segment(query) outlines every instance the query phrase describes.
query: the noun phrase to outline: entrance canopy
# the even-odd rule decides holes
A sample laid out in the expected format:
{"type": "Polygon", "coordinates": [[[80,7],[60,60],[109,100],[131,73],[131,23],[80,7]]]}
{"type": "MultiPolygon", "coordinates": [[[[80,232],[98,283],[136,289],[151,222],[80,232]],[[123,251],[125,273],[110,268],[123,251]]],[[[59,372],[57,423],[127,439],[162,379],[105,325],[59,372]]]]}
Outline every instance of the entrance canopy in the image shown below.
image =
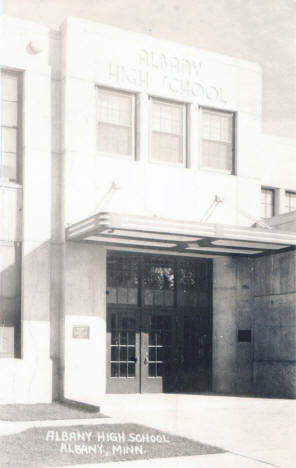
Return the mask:
{"type": "Polygon", "coordinates": [[[277,230],[203,223],[192,221],[167,219],[154,216],[150,217],[110,212],[101,212],[76,223],[67,228],[66,234],[69,241],[99,243],[110,247],[129,248],[137,248],[161,251],[169,253],[181,253],[187,255],[201,255],[212,257],[221,255],[242,256],[252,256],[294,249],[296,245],[296,233],[277,230]]]}

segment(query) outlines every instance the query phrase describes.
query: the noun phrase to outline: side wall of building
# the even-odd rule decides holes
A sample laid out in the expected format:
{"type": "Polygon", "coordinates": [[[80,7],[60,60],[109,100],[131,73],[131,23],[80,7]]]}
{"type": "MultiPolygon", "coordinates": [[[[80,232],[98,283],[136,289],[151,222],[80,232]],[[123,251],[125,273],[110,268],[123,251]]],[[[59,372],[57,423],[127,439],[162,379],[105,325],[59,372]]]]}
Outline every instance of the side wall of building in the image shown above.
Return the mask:
{"type": "Polygon", "coordinates": [[[255,259],[254,282],[254,308],[253,313],[254,335],[254,388],[256,393],[276,396],[296,397],[296,253],[293,251],[255,259]]]}
{"type": "Polygon", "coordinates": [[[48,48],[48,29],[41,26],[14,18],[2,17],[1,22],[1,66],[6,70],[16,70],[21,74],[22,84],[22,134],[20,151],[22,162],[22,175],[20,185],[1,181],[1,241],[9,243],[20,242],[22,252],[20,264],[21,270],[21,333],[20,354],[16,357],[0,358],[0,373],[1,377],[0,394],[1,403],[30,403],[51,401],[52,369],[50,358],[50,248],[51,174],[50,97],[51,93],[48,48]],[[29,45],[33,42],[42,48],[37,52],[29,45]],[[23,204],[16,203],[22,193],[23,204]],[[20,229],[14,228],[16,223],[20,229]]]}
{"type": "Polygon", "coordinates": [[[253,342],[238,342],[238,330],[250,330],[252,335],[253,323],[253,259],[245,258],[222,257],[213,261],[213,391],[217,392],[239,394],[248,394],[253,392],[253,342]]]}
{"type": "MultiPolygon", "coordinates": [[[[61,396],[97,404],[99,395],[105,392],[105,360],[106,310],[105,297],[106,267],[105,248],[83,244],[65,243],[65,227],[104,209],[131,213],[200,220],[212,204],[217,193],[225,199],[213,212],[210,222],[250,226],[260,214],[260,185],[277,187],[283,193],[284,189],[295,190],[293,175],[295,171],[294,143],[280,140],[261,139],[261,71],[255,64],[155,39],[78,19],[69,19],[58,33],[51,34],[44,27],[14,18],[4,17],[1,24],[1,68],[20,72],[23,81],[21,150],[23,170],[21,185],[0,180],[1,249],[8,260],[1,263],[1,269],[10,272],[15,265],[8,252],[17,242],[21,247],[22,254],[18,265],[22,270],[20,286],[21,341],[17,358],[5,357],[0,360],[0,402],[45,402],[61,396]],[[118,89],[136,95],[136,152],[134,161],[96,153],[96,86],[118,89]],[[187,166],[181,168],[149,161],[149,97],[184,103],[188,112],[187,166]],[[200,164],[199,106],[236,112],[236,175],[203,170],[200,164]],[[74,334],[90,331],[89,341],[74,334]],[[119,190],[110,195],[110,188],[115,181],[119,190]]],[[[273,394],[278,396],[282,382],[284,394],[295,395],[295,328],[295,254],[288,253],[255,260],[224,258],[214,260],[214,391],[241,393],[257,390],[263,393],[274,386],[273,394]],[[253,342],[237,342],[238,330],[251,330],[253,342]]]]}
{"type": "Polygon", "coordinates": [[[217,193],[225,200],[213,212],[209,222],[246,225],[252,225],[260,214],[260,185],[259,174],[261,118],[261,69],[252,63],[160,40],[111,27],[69,17],[61,28],[62,48],[62,99],[64,107],[62,143],[65,162],[65,222],[71,224],[92,215],[96,212],[106,210],[194,220],[201,220],[212,205],[217,193]],[[134,94],[136,102],[136,153],[134,158],[117,157],[97,150],[96,102],[98,86],[134,94]],[[187,111],[187,137],[186,166],[161,162],[152,162],[150,156],[150,101],[155,97],[177,103],[185,103],[187,111]],[[224,172],[202,169],[201,158],[200,107],[236,112],[236,153],[235,176],[224,172]],[[118,192],[106,197],[113,182],[120,188],[118,192]]]}
{"type": "Polygon", "coordinates": [[[65,296],[64,301],[65,323],[65,376],[64,397],[70,399],[96,405],[100,402],[99,397],[106,392],[106,258],[106,248],[91,244],[67,243],[65,259],[65,296]]]}
{"type": "Polygon", "coordinates": [[[237,394],[254,394],[278,397],[296,397],[296,255],[294,251],[272,254],[254,259],[244,259],[222,258],[214,261],[213,284],[213,391],[237,394]],[[251,342],[239,342],[238,337],[238,330],[251,330],[251,342]]]}

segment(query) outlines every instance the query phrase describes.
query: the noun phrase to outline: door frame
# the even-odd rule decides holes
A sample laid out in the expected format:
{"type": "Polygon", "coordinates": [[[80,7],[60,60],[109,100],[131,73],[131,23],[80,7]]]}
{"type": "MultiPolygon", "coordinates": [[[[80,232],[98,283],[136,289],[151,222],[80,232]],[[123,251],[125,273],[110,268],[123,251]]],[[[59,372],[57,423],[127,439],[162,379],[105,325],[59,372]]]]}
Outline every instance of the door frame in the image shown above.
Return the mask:
{"type": "MultiPolygon", "coordinates": [[[[184,357],[184,317],[191,313],[192,307],[184,307],[179,302],[180,297],[178,289],[179,287],[179,270],[181,261],[187,261],[195,263],[203,263],[207,264],[208,291],[208,298],[209,304],[207,310],[209,317],[209,324],[208,328],[210,344],[208,351],[208,387],[204,390],[211,391],[212,387],[212,343],[213,339],[212,335],[213,331],[212,288],[212,260],[199,257],[192,257],[177,255],[161,254],[161,258],[171,260],[174,270],[175,277],[174,300],[174,306],[148,305],[144,305],[144,262],[146,258],[159,258],[160,254],[151,252],[135,252],[128,250],[108,249],[107,254],[107,262],[108,260],[108,255],[116,255],[133,256],[138,258],[138,271],[139,275],[138,294],[138,304],[110,304],[106,303],[106,332],[107,336],[106,343],[106,377],[107,393],[135,393],[128,389],[124,390],[124,385],[120,385],[121,378],[114,378],[114,384],[109,382],[113,379],[110,375],[110,327],[108,330],[108,325],[112,311],[117,311],[121,312],[125,310],[133,311],[138,314],[137,325],[137,337],[138,359],[136,368],[137,378],[139,381],[136,393],[154,392],[159,392],[159,383],[150,385],[143,384],[143,367],[144,355],[146,352],[144,335],[146,334],[142,322],[146,314],[161,314],[162,310],[168,313],[172,313],[174,317],[173,330],[173,341],[174,352],[172,357],[174,369],[174,375],[175,379],[174,383],[169,390],[163,391],[185,392],[183,367],[184,357]]],[[[197,387],[191,391],[199,391],[197,387]]]]}

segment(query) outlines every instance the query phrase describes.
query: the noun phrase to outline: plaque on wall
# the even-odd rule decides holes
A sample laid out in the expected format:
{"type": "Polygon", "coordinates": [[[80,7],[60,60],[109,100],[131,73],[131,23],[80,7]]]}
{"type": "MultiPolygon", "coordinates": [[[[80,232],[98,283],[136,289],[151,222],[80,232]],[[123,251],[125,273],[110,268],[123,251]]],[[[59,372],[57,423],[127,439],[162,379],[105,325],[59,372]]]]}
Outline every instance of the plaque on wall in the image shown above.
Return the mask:
{"type": "Polygon", "coordinates": [[[251,342],[251,330],[245,330],[239,329],[238,332],[238,342],[251,342]]]}
{"type": "Polygon", "coordinates": [[[2,327],[0,325],[0,357],[13,358],[14,356],[14,327],[6,327],[8,326],[2,327]]]}
{"type": "Polygon", "coordinates": [[[74,325],[72,329],[72,338],[77,339],[89,339],[90,331],[90,327],[85,325],[74,325]]]}

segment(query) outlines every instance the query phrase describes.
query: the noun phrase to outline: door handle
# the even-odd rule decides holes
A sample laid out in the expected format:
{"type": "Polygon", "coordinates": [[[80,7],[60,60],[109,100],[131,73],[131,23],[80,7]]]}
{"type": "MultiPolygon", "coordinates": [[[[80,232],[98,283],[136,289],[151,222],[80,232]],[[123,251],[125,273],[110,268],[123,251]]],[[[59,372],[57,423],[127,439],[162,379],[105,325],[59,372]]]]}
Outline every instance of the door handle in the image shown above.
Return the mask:
{"type": "Polygon", "coordinates": [[[149,361],[148,357],[148,353],[146,351],[145,357],[143,363],[146,365],[148,365],[149,361]]]}

